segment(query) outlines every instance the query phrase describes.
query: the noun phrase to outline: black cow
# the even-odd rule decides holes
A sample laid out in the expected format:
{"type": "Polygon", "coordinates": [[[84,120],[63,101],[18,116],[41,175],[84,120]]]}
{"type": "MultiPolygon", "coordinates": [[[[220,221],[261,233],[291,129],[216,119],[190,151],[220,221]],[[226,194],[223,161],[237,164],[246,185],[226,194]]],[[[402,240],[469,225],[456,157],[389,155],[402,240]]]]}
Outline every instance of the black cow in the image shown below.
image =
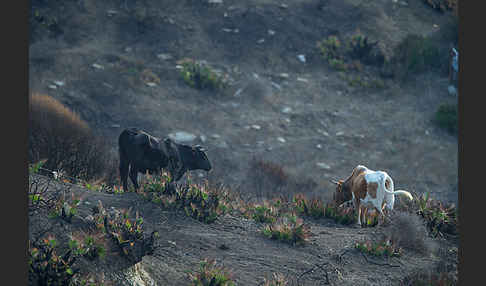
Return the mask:
{"type": "Polygon", "coordinates": [[[127,185],[128,174],[136,190],[140,187],[137,182],[138,172],[145,173],[147,171],[152,174],[163,169],[168,169],[171,178],[175,178],[174,181],[178,181],[183,175],[188,170],[202,169],[207,171],[211,170],[211,165],[203,149],[198,145],[193,147],[176,143],[169,139],[164,140],[164,144],[161,144],[161,139],[153,136],[139,129],[133,128],[126,129],[120,134],[118,142],[119,144],[120,166],[119,165],[120,175],[124,190],[128,190],[127,185]]]}
{"type": "Polygon", "coordinates": [[[169,164],[174,173],[175,177],[174,181],[178,181],[185,173],[187,171],[201,169],[209,172],[212,168],[211,164],[205,152],[206,150],[199,145],[191,146],[177,143],[168,138],[164,140],[165,146],[168,151],[170,160],[169,164]]]}

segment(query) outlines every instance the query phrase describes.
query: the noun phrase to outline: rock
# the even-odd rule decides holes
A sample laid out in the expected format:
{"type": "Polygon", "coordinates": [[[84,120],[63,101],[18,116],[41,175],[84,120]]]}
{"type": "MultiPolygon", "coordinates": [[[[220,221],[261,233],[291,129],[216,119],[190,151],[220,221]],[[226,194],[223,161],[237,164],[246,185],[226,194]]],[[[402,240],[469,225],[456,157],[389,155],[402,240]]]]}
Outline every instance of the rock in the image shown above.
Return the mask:
{"type": "Polygon", "coordinates": [[[254,124],[255,125],[251,125],[251,128],[255,130],[260,130],[261,128],[261,126],[254,124]]]}
{"type": "Polygon", "coordinates": [[[66,84],[62,81],[53,81],[53,83],[57,86],[61,87],[65,85],[66,84]]]}
{"type": "Polygon", "coordinates": [[[208,138],[204,135],[200,135],[200,138],[201,142],[205,143],[207,139],[208,138]]]}
{"type": "Polygon", "coordinates": [[[163,53],[159,54],[158,53],[157,58],[159,58],[160,60],[164,60],[164,61],[172,59],[174,57],[171,54],[163,53]]]}
{"type": "Polygon", "coordinates": [[[243,90],[243,88],[239,88],[235,93],[234,95],[235,97],[239,97],[241,94],[243,90]]]}
{"type": "Polygon", "coordinates": [[[275,31],[270,29],[269,28],[268,33],[270,36],[271,36],[275,35],[275,31]]]}
{"type": "Polygon", "coordinates": [[[306,59],[305,55],[301,54],[296,57],[303,63],[306,63],[306,59]]]}
{"type": "Polygon", "coordinates": [[[271,85],[277,89],[280,90],[282,89],[280,85],[272,81],[271,80],[271,85]]]}
{"type": "Polygon", "coordinates": [[[317,144],[316,147],[318,149],[322,149],[322,145],[321,144],[317,144]]]}
{"type": "Polygon", "coordinates": [[[322,169],[328,170],[332,168],[327,164],[322,162],[318,162],[317,164],[316,162],[317,167],[321,168],[322,169]]]}
{"type": "Polygon", "coordinates": [[[101,69],[101,70],[105,68],[103,66],[96,63],[95,63],[91,65],[93,66],[92,67],[96,69],[101,69]]]}
{"type": "Polygon", "coordinates": [[[287,114],[293,113],[292,112],[292,108],[290,107],[284,107],[281,112],[287,114]]]}
{"type": "Polygon", "coordinates": [[[222,29],[224,32],[231,33],[239,33],[239,29],[235,29],[224,28],[222,29]]]}
{"type": "Polygon", "coordinates": [[[107,11],[107,16],[110,17],[114,16],[114,15],[118,14],[118,11],[114,10],[107,10],[106,13],[107,11]]]}
{"type": "Polygon", "coordinates": [[[277,140],[282,143],[285,143],[287,141],[282,137],[277,137],[277,140]]]}
{"type": "Polygon", "coordinates": [[[133,50],[132,49],[131,47],[127,47],[123,50],[127,53],[129,53],[133,50]]]}
{"type": "Polygon", "coordinates": [[[168,134],[169,138],[179,143],[185,143],[194,141],[196,139],[196,135],[183,131],[176,131],[178,132],[168,134]]]}
{"type": "Polygon", "coordinates": [[[218,134],[214,134],[210,136],[213,137],[211,138],[218,139],[222,137],[218,134]]]}
{"type": "Polygon", "coordinates": [[[454,85],[449,85],[448,87],[448,91],[449,95],[453,96],[457,96],[457,90],[454,85]]]}
{"type": "Polygon", "coordinates": [[[308,80],[304,78],[298,77],[297,76],[297,81],[304,82],[304,83],[308,83],[308,80]]]}
{"type": "Polygon", "coordinates": [[[223,2],[223,0],[208,0],[208,3],[211,4],[222,4],[223,2]]]}
{"type": "Polygon", "coordinates": [[[228,144],[224,141],[219,141],[214,144],[214,145],[219,148],[228,148],[228,144]]]}
{"type": "Polygon", "coordinates": [[[281,73],[280,72],[279,77],[287,79],[288,77],[289,79],[289,74],[287,73],[281,73]]]}
{"type": "Polygon", "coordinates": [[[48,88],[53,89],[57,89],[57,86],[55,85],[48,85],[48,88]]]}
{"type": "Polygon", "coordinates": [[[289,8],[288,7],[288,5],[284,3],[283,3],[278,7],[285,9],[289,8]]]}
{"type": "Polygon", "coordinates": [[[343,136],[344,134],[344,132],[342,131],[340,131],[336,133],[336,136],[343,136]]]}
{"type": "Polygon", "coordinates": [[[158,85],[157,84],[153,82],[147,82],[146,85],[150,87],[154,87],[158,85]]]}
{"type": "Polygon", "coordinates": [[[265,40],[266,39],[262,38],[258,40],[257,43],[257,44],[261,44],[265,42],[265,40]]]}

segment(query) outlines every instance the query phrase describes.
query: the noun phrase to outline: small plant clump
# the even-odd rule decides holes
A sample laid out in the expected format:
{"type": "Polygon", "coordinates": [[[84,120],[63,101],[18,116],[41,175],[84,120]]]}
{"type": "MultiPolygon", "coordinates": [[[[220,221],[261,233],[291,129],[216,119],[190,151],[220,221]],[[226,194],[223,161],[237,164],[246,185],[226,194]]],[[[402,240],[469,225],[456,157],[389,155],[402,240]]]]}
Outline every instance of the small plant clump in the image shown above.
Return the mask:
{"type": "Polygon", "coordinates": [[[237,285],[232,280],[231,274],[229,270],[223,267],[218,266],[214,260],[206,259],[200,262],[199,269],[196,273],[189,273],[189,278],[191,281],[191,285],[196,286],[232,286],[237,285]]]}
{"type": "Polygon", "coordinates": [[[396,257],[401,256],[402,250],[397,244],[390,239],[386,239],[379,242],[373,242],[367,241],[357,242],[354,247],[364,253],[369,254],[376,256],[383,257],[396,257]]]}
{"type": "Polygon", "coordinates": [[[76,238],[72,239],[68,242],[68,246],[70,250],[72,250],[75,255],[85,257],[90,260],[94,260],[98,258],[102,259],[105,257],[106,251],[105,247],[100,243],[98,242],[98,238],[91,235],[87,235],[82,239],[76,238]]]}
{"type": "Polygon", "coordinates": [[[139,262],[144,255],[153,253],[155,240],[158,236],[157,232],[152,232],[150,236],[145,236],[143,229],[143,218],[136,212],[135,218],[130,218],[131,209],[126,210],[116,211],[114,217],[110,218],[106,211],[103,207],[101,201],[99,201],[99,206],[95,207],[94,222],[96,227],[108,235],[119,247],[124,255],[135,262],[139,262]]]}
{"type": "Polygon", "coordinates": [[[278,205],[268,201],[264,201],[263,204],[249,204],[244,208],[242,208],[244,216],[252,219],[258,222],[263,223],[272,223],[276,221],[278,217],[280,217],[281,213],[280,209],[278,205]]]}
{"type": "Polygon", "coordinates": [[[184,59],[178,63],[182,66],[181,75],[185,83],[194,88],[201,90],[205,89],[212,90],[220,90],[226,87],[227,83],[225,77],[219,74],[213,70],[206,64],[190,59],[184,59]]]}
{"type": "Polygon", "coordinates": [[[442,128],[446,130],[452,134],[457,134],[458,128],[458,120],[457,105],[455,104],[441,104],[435,114],[435,122],[442,128]]]}
{"type": "Polygon", "coordinates": [[[65,194],[62,195],[55,203],[54,208],[50,215],[51,218],[59,217],[66,221],[70,223],[71,222],[73,217],[77,214],[77,209],[81,202],[81,201],[80,197],[76,197],[73,192],[72,194],[71,192],[71,200],[66,200],[65,198],[65,194]]]}
{"type": "Polygon", "coordinates": [[[213,223],[218,217],[227,213],[231,210],[230,197],[229,191],[223,186],[217,187],[213,187],[209,185],[208,180],[201,184],[197,184],[189,183],[183,186],[175,186],[168,178],[156,179],[149,177],[149,181],[143,186],[143,195],[148,199],[155,203],[160,204],[167,208],[183,209],[188,216],[205,223],[213,223]]]}
{"type": "Polygon", "coordinates": [[[33,242],[29,247],[29,280],[31,284],[44,285],[68,285],[73,277],[78,271],[72,267],[75,262],[77,257],[73,250],[68,250],[64,255],[57,255],[56,250],[57,242],[53,236],[49,236],[46,238],[33,242]]]}
{"type": "Polygon", "coordinates": [[[265,226],[262,231],[265,236],[271,239],[282,241],[288,243],[292,245],[301,244],[307,242],[311,234],[310,230],[310,226],[305,224],[302,219],[293,214],[288,215],[283,217],[276,222],[265,226]]]}
{"type": "Polygon", "coordinates": [[[433,236],[443,235],[445,233],[454,235],[458,233],[457,226],[458,221],[457,218],[457,209],[454,204],[447,206],[441,202],[436,200],[431,199],[429,193],[425,193],[420,196],[415,196],[414,200],[416,203],[416,213],[420,216],[425,219],[428,228],[433,236]]]}
{"type": "Polygon", "coordinates": [[[264,286],[285,286],[289,283],[288,282],[284,275],[280,273],[273,273],[271,279],[264,278],[263,285],[264,286]]]}

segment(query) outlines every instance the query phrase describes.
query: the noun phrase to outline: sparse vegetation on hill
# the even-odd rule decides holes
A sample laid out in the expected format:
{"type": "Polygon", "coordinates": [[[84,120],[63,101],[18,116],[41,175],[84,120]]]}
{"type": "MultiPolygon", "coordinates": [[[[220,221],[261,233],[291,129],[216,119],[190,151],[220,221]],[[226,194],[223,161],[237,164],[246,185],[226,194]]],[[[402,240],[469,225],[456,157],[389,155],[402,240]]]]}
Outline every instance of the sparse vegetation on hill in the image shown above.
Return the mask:
{"type": "Polygon", "coordinates": [[[29,105],[29,261],[31,285],[45,285],[48,279],[52,285],[273,285],[457,285],[458,209],[441,201],[453,198],[454,192],[445,189],[457,181],[455,138],[433,128],[434,124],[457,131],[457,111],[437,106],[447,94],[447,49],[451,41],[457,44],[457,0],[389,1],[275,1],[55,1],[33,0],[30,8],[29,87],[33,92],[29,105]],[[119,188],[117,154],[110,155],[122,128],[136,126],[164,136],[182,131],[195,135],[192,143],[206,146],[214,169],[205,179],[201,172],[173,183],[166,173],[143,176],[139,191],[119,188]],[[368,208],[362,227],[356,226],[357,214],[351,206],[338,207],[333,201],[329,179],[346,174],[357,161],[389,170],[400,186],[417,190],[412,203],[398,198],[384,223],[378,224],[379,213],[368,208]],[[439,200],[431,200],[423,191],[431,191],[439,200]]]}

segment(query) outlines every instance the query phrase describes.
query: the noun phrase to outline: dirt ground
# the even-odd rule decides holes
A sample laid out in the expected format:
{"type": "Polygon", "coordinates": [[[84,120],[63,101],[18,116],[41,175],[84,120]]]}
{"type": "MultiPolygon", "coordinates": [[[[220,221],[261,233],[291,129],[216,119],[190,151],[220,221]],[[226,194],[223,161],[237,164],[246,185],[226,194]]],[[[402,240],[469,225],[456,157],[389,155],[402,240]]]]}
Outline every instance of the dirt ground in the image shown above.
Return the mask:
{"type": "MultiPolygon", "coordinates": [[[[371,228],[362,228],[340,225],[329,219],[305,219],[312,233],[307,244],[294,246],[265,238],[261,232],[262,224],[237,216],[227,215],[208,225],[187,217],[183,211],[169,211],[143,198],[136,193],[110,194],[93,191],[74,185],[50,181],[50,191],[65,191],[81,198],[77,214],[70,224],[60,218],[49,218],[38,213],[30,217],[29,237],[32,239],[46,233],[53,235],[60,244],[66,243],[72,234],[80,231],[93,234],[89,217],[93,213],[92,209],[101,202],[106,212],[131,208],[131,218],[137,211],[144,220],[144,233],[158,231],[159,235],[155,243],[155,253],[144,256],[141,261],[135,264],[129,262],[114,245],[104,244],[107,249],[105,258],[89,261],[82,259],[77,264],[83,274],[89,273],[95,276],[98,281],[105,281],[107,285],[190,285],[188,273],[193,273],[199,269],[199,263],[204,259],[214,259],[218,264],[230,270],[233,280],[239,285],[262,285],[264,278],[270,279],[273,273],[281,273],[290,285],[406,285],[403,280],[417,272],[444,272],[457,273],[457,241],[435,238],[422,237],[424,246],[414,245],[409,249],[405,249],[400,257],[383,258],[361,253],[354,246],[356,242],[367,240],[375,241],[390,233],[390,225],[371,228]]],[[[401,236],[408,241],[407,235],[426,235],[418,232],[401,236]]],[[[46,182],[46,178],[34,176],[42,182],[46,182]]]]}
{"type": "MultiPolygon", "coordinates": [[[[300,191],[328,199],[334,187],[328,180],[346,178],[357,164],[362,164],[374,170],[384,170],[392,176],[396,188],[417,192],[430,192],[434,198],[457,203],[458,152],[457,137],[439,128],[432,121],[439,104],[458,100],[447,92],[447,71],[433,71],[418,75],[404,82],[384,77],[385,88],[352,87],[320,57],[316,43],[330,35],[347,37],[359,30],[378,44],[387,56],[391,56],[397,45],[410,33],[432,37],[447,50],[451,41],[452,16],[435,11],[420,1],[301,0],[297,1],[257,0],[242,1],[224,0],[222,4],[210,4],[206,1],[187,0],[159,1],[32,1],[29,59],[29,87],[31,92],[51,95],[81,115],[91,126],[109,139],[116,153],[117,137],[125,127],[137,126],[156,136],[165,137],[170,133],[184,131],[198,136],[191,143],[205,146],[214,169],[209,175],[210,180],[224,183],[233,189],[251,193],[248,186],[250,163],[255,158],[280,164],[293,176],[313,180],[316,187],[300,191]],[[222,92],[199,91],[188,86],[181,78],[175,65],[183,58],[202,60],[231,77],[230,86],[222,92]],[[298,55],[305,55],[305,62],[300,61],[298,55]]],[[[318,264],[329,263],[302,278],[303,285],[320,285],[327,274],[329,280],[345,285],[391,285],[414,269],[437,262],[439,258],[407,255],[399,260],[400,267],[386,267],[371,264],[353,250],[338,261],[332,259],[358,238],[372,236],[381,230],[348,228],[326,222],[310,222],[314,235],[310,246],[295,248],[265,239],[257,233],[257,223],[228,217],[209,226],[131,199],[124,200],[105,194],[97,194],[86,199],[95,201],[102,196],[111,207],[134,202],[148,218],[147,224],[165,230],[164,241],[175,241],[176,245],[164,242],[155,255],[144,258],[141,264],[150,277],[164,285],[183,280],[185,269],[194,267],[202,257],[215,257],[237,268],[235,275],[240,285],[252,285],[276,269],[293,278],[318,264]],[[219,250],[221,244],[229,245],[229,250],[219,250]],[[370,276],[369,271],[381,276],[370,276]]],[[[372,67],[366,67],[360,76],[373,78],[380,73],[372,67]]]]}

